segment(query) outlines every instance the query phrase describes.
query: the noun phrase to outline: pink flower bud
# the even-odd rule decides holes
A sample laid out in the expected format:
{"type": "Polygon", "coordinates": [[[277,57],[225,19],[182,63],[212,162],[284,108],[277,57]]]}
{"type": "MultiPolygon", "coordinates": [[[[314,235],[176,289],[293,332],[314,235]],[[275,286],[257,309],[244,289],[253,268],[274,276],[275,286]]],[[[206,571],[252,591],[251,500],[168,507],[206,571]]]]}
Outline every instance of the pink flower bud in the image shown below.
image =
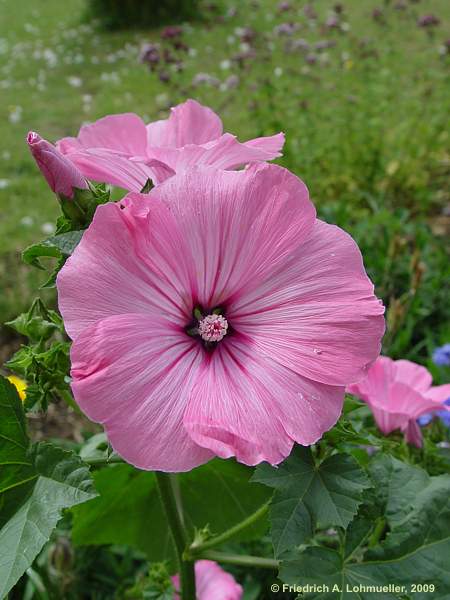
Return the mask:
{"type": "Polygon", "coordinates": [[[53,192],[60,194],[68,198],[72,198],[74,193],[73,188],[87,189],[87,185],[86,180],[74,164],[53,145],[49,141],[42,139],[36,132],[29,132],[27,136],[27,142],[31,152],[38,166],[48,183],[53,192]]]}

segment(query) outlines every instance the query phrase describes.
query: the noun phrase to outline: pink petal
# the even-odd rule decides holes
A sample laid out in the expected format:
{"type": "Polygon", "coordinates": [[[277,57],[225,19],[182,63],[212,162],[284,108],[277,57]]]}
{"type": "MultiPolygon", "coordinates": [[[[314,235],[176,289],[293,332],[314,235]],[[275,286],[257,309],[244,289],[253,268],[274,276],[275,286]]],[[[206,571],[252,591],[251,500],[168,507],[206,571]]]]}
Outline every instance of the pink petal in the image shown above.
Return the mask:
{"type": "Polygon", "coordinates": [[[251,338],[257,352],[261,352],[305,377],[327,384],[342,386],[362,378],[370,365],[378,356],[384,328],[384,308],[373,292],[373,286],[365,273],[360,252],[356,244],[349,235],[339,228],[316,220],[312,233],[301,240],[295,254],[287,260],[278,272],[252,289],[246,290],[227,307],[227,316],[235,329],[251,338]]]}
{"type": "MultiPolygon", "coordinates": [[[[450,396],[450,384],[443,384],[445,385],[435,386],[428,389],[424,395],[428,398],[440,404],[446,401],[450,396]]],[[[439,406],[438,409],[447,408],[445,407],[439,406]]]]}
{"type": "Polygon", "coordinates": [[[190,99],[185,102],[171,109],[171,113],[168,119],[154,122],[147,125],[148,142],[149,146],[157,146],[179,148],[189,144],[203,144],[221,136],[222,132],[222,122],[216,113],[209,108],[200,104],[194,100],[190,99]]]}
{"type": "Polygon", "coordinates": [[[83,173],[86,178],[99,182],[103,182],[120,187],[126,190],[140,192],[143,187],[149,178],[153,180],[155,177],[155,172],[151,164],[147,165],[142,161],[134,161],[125,155],[107,150],[94,148],[94,149],[75,151],[67,155],[67,158],[83,173]]]}
{"type": "MultiPolygon", "coordinates": [[[[195,145],[188,145],[181,148],[167,147],[149,147],[149,156],[166,164],[177,172],[201,165],[213,166],[219,169],[233,169],[248,163],[266,161],[281,155],[277,152],[273,152],[263,147],[253,147],[245,143],[239,142],[235,136],[227,133],[219,138],[203,146],[195,145]]],[[[269,144],[270,149],[274,144],[269,144]]]]}
{"type": "Polygon", "coordinates": [[[405,433],[405,438],[406,442],[419,448],[421,448],[423,444],[423,441],[421,429],[415,419],[411,419],[403,429],[404,435],[405,433]]]}
{"type": "Polygon", "coordinates": [[[183,428],[182,419],[189,392],[195,379],[195,375],[203,359],[200,346],[181,331],[170,321],[141,314],[124,314],[102,320],[84,330],[73,343],[71,352],[72,368],[72,389],[76,400],[80,407],[91,419],[104,425],[111,445],[126,461],[142,469],[172,471],[186,471],[206,462],[213,457],[211,453],[194,444],[183,428]]]}
{"type": "Polygon", "coordinates": [[[397,360],[395,363],[395,379],[398,381],[406,384],[420,392],[426,392],[430,387],[432,383],[432,377],[430,373],[426,368],[422,366],[407,360],[397,360]]]}
{"type": "Polygon", "coordinates": [[[406,426],[410,420],[408,415],[406,415],[402,412],[397,412],[379,406],[378,404],[374,403],[369,399],[367,402],[370,408],[376,423],[381,432],[385,435],[389,434],[393,431],[406,426]]]}
{"type": "Polygon", "coordinates": [[[389,389],[394,380],[395,370],[395,363],[391,358],[383,356],[379,356],[369,369],[365,378],[361,379],[358,383],[354,383],[347,386],[346,391],[357,396],[368,403],[372,400],[376,400],[377,406],[385,406],[389,401],[389,389]]]}
{"type": "Polygon", "coordinates": [[[313,443],[335,424],[341,412],[344,393],[343,389],[315,383],[304,378],[268,359],[255,354],[251,343],[235,335],[224,341],[211,355],[209,362],[203,364],[184,417],[184,424],[192,438],[197,444],[209,449],[222,458],[234,456],[241,462],[250,465],[265,461],[276,465],[289,455],[294,440],[307,446],[313,443]]]}
{"type": "Polygon", "coordinates": [[[285,137],[284,133],[279,133],[274,135],[265,137],[261,137],[250,140],[244,143],[248,147],[260,150],[269,154],[274,158],[281,155],[281,151],[284,145],[285,141],[285,137]]]}
{"type": "Polygon", "coordinates": [[[73,254],[58,275],[57,282],[60,310],[64,318],[66,330],[73,339],[89,325],[106,317],[130,312],[145,314],[158,315],[164,312],[177,326],[184,327],[192,316],[192,297],[186,291],[189,287],[189,271],[185,267],[182,247],[178,257],[170,243],[177,244],[177,232],[171,220],[169,211],[156,202],[149,203],[147,195],[135,194],[117,204],[110,203],[98,207],[92,223],[73,254]],[[150,220],[153,216],[150,207],[156,212],[160,212],[167,220],[158,228],[151,229],[150,220]],[[163,245],[162,254],[155,245],[163,245]],[[150,240],[150,231],[154,234],[150,240]]]}
{"type": "MultiPolygon", "coordinates": [[[[207,560],[200,560],[195,563],[196,595],[198,600],[241,600],[243,593],[243,589],[234,579],[232,575],[223,570],[217,563],[207,560]]],[[[174,575],[172,579],[175,589],[179,591],[180,580],[179,575],[174,575]]],[[[178,593],[176,593],[174,598],[179,599],[178,593]]]]}
{"type": "Polygon", "coordinates": [[[438,408],[435,401],[427,398],[419,392],[404,383],[394,382],[389,389],[389,399],[387,405],[384,406],[385,410],[389,410],[393,412],[399,412],[405,415],[410,419],[415,419],[427,412],[438,408]]]}
{"type": "Polygon", "coordinates": [[[308,235],[314,223],[315,210],[309,200],[306,188],[302,182],[286,170],[275,165],[261,164],[239,172],[218,171],[210,168],[194,169],[178,174],[153,190],[149,196],[154,199],[159,199],[168,206],[179,226],[180,238],[184,240],[183,256],[188,256],[195,266],[196,278],[195,296],[199,304],[206,308],[213,308],[224,304],[231,305],[233,297],[237,298],[243,288],[256,285],[286,263],[286,258],[308,235]]]}
{"type": "Polygon", "coordinates": [[[171,177],[177,173],[167,165],[155,159],[148,160],[148,166],[152,173],[151,179],[155,185],[158,185],[170,177],[171,177]]]}
{"type": "Polygon", "coordinates": [[[141,119],[136,115],[132,113],[123,113],[125,114],[110,115],[100,119],[91,124],[82,126],[77,138],[70,137],[61,139],[56,145],[62,153],[67,154],[84,149],[106,149],[123,153],[129,156],[146,154],[147,144],[147,134],[145,125],[141,119]]]}

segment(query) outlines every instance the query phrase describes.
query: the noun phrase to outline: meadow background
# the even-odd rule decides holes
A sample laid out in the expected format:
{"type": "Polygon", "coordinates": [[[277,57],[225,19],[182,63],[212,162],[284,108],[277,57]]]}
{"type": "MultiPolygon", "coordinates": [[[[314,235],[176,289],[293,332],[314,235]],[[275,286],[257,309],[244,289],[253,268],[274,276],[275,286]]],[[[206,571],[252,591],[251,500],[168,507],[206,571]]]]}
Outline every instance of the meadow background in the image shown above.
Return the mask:
{"type": "MultiPolygon", "coordinates": [[[[388,309],[383,353],[424,363],[432,372],[435,384],[445,382],[445,373],[431,362],[432,349],[450,341],[449,286],[450,265],[448,247],[450,227],[449,186],[449,108],[450,6],[447,0],[326,0],[281,2],[265,0],[201,2],[198,18],[181,25],[181,31],[162,27],[105,32],[86,12],[86,0],[0,0],[0,321],[4,323],[28,307],[47,275],[21,263],[21,251],[28,245],[51,234],[59,208],[26,147],[25,136],[31,128],[51,141],[77,133],[80,125],[111,113],[135,112],[148,121],[166,117],[170,107],[190,97],[212,107],[222,117],[225,129],[243,140],[284,131],[287,137],[283,157],[276,162],[292,170],[307,183],[321,219],[340,225],[354,236],[362,250],[366,267],[388,309]]],[[[0,360],[6,360],[21,341],[9,327],[0,325],[0,360]]],[[[120,549],[120,561],[113,552],[96,556],[97,569],[107,574],[126,568],[120,549]]],[[[50,304],[55,301],[54,290],[41,290],[42,297],[50,304]]]]}

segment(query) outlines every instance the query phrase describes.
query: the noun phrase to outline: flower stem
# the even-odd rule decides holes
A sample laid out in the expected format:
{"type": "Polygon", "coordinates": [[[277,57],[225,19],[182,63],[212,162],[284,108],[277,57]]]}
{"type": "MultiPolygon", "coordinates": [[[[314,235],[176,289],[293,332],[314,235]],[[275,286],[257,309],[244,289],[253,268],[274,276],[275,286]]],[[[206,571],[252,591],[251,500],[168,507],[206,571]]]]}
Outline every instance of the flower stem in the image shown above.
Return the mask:
{"type": "Polygon", "coordinates": [[[264,568],[273,570],[277,570],[280,564],[278,560],[255,556],[245,555],[233,555],[216,551],[210,550],[202,552],[199,558],[206,559],[227,564],[233,564],[248,567],[264,568]]]}
{"type": "Polygon", "coordinates": [[[261,518],[267,514],[270,505],[270,501],[268,501],[248,517],[234,526],[230,528],[221,534],[214,537],[204,542],[194,543],[189,547],[189,552],[192,556],[196,556],[201,553],[217,546],[227,541],[239,533],[244,529],[252,525],[261,518]]]}
{"type": "Polygon", "coordinates": [[[167,519],[174,543],[178,561],[181,584],[181,600],[196,600],[194,562],[183,558],[183,555],[188,546],[188,537],[183,522],[180,500],[174,475],[156,471],[155,476],[162,503],[167,519]]]}
{"type": "Polygon", "coordinates": [[[386,519],[383,517],[381,517],[376,524],[373,532],[370,538],[368,543],[369,547],[372,547],[377,545],[386,529],[386,519]]]}
{"type": "Polygon", "coordinates": [[[90,457],[82,458],[83,462],[91,466],[101,466],[111,464],[122,463],[126,463],[119,455],[114,455],[110,457],[90,457]]]}

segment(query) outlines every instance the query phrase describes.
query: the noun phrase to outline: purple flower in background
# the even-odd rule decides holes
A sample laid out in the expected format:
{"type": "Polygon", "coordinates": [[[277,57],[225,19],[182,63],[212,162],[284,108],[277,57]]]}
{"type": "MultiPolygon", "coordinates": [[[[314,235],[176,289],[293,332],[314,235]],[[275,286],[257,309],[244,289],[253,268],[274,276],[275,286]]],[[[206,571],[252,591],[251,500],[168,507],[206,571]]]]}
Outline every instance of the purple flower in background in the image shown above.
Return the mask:
{"type": "Polygon", "coordinates": [[[289,40],[288,44],[289,44],[288,50],[291,51],[300,51],[305,52],[309,50],[310,49],[310,45],[308,41],[302,38],[301,38],[293,40],[289,40]]]}
{"type": "Polygon", "coordinates": [[[213,87],[217,87],[220,85],[220,81],[218,78],[207,73],[200,72],[195,75],[192,81],[192,85],[196,86],[201,85],[205,85],[213,87]]]}
{"type": "Polygon", "coordinates": [[[277,35],[281,36],[286,35],[288,36],[293,35],[298,28],[298,24],[290,22],[291,23],[283,23],[279,25],[277,25],[274,29],[274,33],[277,35]]]}
{"type": "Polygon", "coordinates": [[[314,48],[319,51],[327,49],[332,47],[336,45],[336,42],[333,40],[320,40],[314,44],[314,48]]]}
{"type": "Polygon", "coordinates": [[[143,63],[148,65],[152,70],[159,63],[161,58],[160,54],[159,45],[147,43],[142,46],[139,59],[143,63]]]}
{"type": "Polygon", "coordinates": [[[372,17],[375,21],[380,22],[384,22],[384,15],[382,9],[378,7],[377,7],[373,9],[372,13],[372,17]]]}
{"type": "Polygon", "coordinates": [[[256,34],[255,30],[250,27],[245,27],[241,29],[240,29],[237,34],[241,41],[246,43],[250,43],[254,41],[256,34]]]}
{"type": "Polygon", "coordinates": [[[283,1],[279,3],[277,8],[279,12],[285,12],[291,10],[292,7],[289,1],[283,1]]]}
{"type": "Polygon", "coordinates": [[[228,90],[236,88],[239,85],[240,81],[239,77],[236,75],[230,75],[223,83],[224,89],[228,90]]]}
{"type": "Polygon", "coordinates": [[[418,20],[417,23],[418,26],[423,28],[434,27],[440,24],[440,20],[435,15],[431,14],[421,16],[418,20]]]}
{"type": "Polygon", "coordinates": [[[432,356],[432,359],[435,365],[440,366],[450,366],[450,343],[447,343],[442,346],[435,349],[432,356]]]}
{"type": "Polygon", "coordinates": [[[240,52],[232,56],[232,60],[237,63],[237,65],[241,68],[245,67],[245,62],[256,57],[256,55],[255,51],[251,48],[250,49],[240,52]]]}
{"type": "MultiPolygon", "coordinates": [[[[438,417],[442,421],[446,427],[450,427],[450,412],[446,410],[440,410],[433,413],[428,413],[424,414],[417,419],[419,425],[424,426],[428,425],[434,417],[438,417]]],[[[450,396],[443,404],[450,407],[450,396]]]]}
{"type": "Polygon", "coordinates": [[[303,10],[305,17],[309,19],[315,19],[317,18],[317,14],[312,4],[306,4],[303,10]]]}
{"type": "Polygon", "coordinates": [[[176,26],[169,26],[165,28],[164,28],[161,33],[161,38],[166,39],[171,39],[179,37],[183,32],[183,31],[182,27],[176,26]]]}
{"type": "Polygon", "coordinates": [[[313,54],[314,53],[310,53],[305,56],[305,62],[306,60],[307,64],[312,65],[316,64],[317,60],[317,55],[313,54]]]}
{"type": "Polygon", "coordinates": [[[331,15],[327,20],[326,19],[325,26],[330,29],[335,29],[339,27],[339,19],[337,15],[331,15]]]}
{"type": "Polygon", "coordinates": [[[170,74],[166,71],[160,71],[158,75],[161,82],[164,83],[168,83],[170,80],[170,74]]]}

